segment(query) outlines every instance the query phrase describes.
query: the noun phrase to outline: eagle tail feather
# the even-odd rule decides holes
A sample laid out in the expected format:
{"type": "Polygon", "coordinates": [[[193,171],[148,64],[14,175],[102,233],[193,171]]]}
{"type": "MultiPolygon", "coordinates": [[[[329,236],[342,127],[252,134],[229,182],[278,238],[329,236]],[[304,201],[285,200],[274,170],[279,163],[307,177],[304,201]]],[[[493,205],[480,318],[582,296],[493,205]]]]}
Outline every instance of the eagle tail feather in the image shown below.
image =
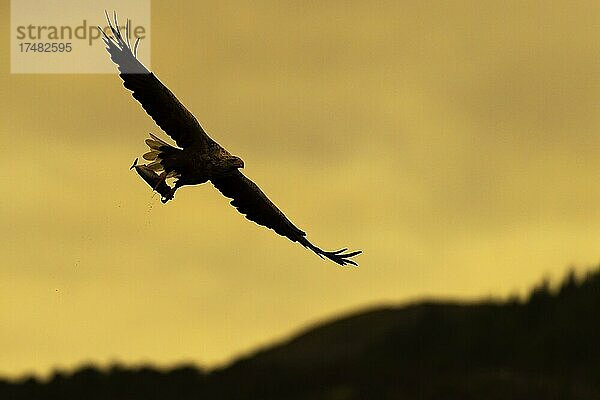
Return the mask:
{"type": "MultiPolygon", "coordinates": [[[[156,172],[158,172],[169,169],[169,159],[174,157],[181,150],[172,146],[156,136],[150,133],[150,138],[145,140],[145,143],[149,146],[149,151],[143,155],[144,159],[151,162],[146,166],[156,172]],[[167,164],[165,166],[165,159],[167,164]]],[[[173,170],[169,170],[168,177],[174,177],[177,175],[173,170]]]]}

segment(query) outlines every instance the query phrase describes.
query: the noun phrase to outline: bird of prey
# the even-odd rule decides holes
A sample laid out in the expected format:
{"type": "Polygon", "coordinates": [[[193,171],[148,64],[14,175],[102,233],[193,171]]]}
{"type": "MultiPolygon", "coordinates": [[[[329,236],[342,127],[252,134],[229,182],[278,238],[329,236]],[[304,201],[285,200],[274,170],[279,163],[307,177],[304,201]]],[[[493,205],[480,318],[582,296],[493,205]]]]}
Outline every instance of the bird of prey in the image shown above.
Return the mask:
{"type": "Polygon", "coordinates": [[[125,26],[125,39],[121,34],[116,14],[111,19],[106,12],[109,33],[99,27],[108,52],[112,60],[117,66],[125,88],[131,91],[133,96],[161,129],[175,141],[178,147],[173,146],[152,134],[145,142],[151,150],[142,156],[150,163],[138,166],[137,159],[131,167],[156,191],[161,195],[161,201],[165,203],[173,198],[176,190],[185,185],[198,185],[209,181],[225,196],[232,199],[231,204],[248,219],[273,230],[277,233],[311,250],[322,258],[324,257],[340,265],[358,265],[351,257],[357,256],[361,251],[348,252],[346,248],[335,251],[325,251],[314,245],[306,238],[306,234],[292,223],[284,214],[261,190],[257,185],[239,170],[244,167],[244,162],[238,157],[231,154],[209,137],[197,120],[164,84],[137,59],[138,37],[132,47],[129,37],[129,19],[125,26]],[[176,179],[172,187],[167,184],[167,177],[176,179]]]}

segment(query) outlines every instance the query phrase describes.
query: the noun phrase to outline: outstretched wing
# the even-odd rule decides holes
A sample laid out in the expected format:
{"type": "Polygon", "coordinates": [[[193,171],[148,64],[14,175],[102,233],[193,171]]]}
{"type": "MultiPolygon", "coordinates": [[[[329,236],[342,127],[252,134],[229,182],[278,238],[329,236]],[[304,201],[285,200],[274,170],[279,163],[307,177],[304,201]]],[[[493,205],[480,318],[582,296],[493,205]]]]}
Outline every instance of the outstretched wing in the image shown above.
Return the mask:
{"type": "Polygon", "coordinates": [[[280,235],[284,236],[294,242],[298,242],[305,247],[310,249],[322,258],[325,257],[333,261],[342,266],[347,264],[358,265],[351,258],[361,253],[361,251],[357,251],[346,253],[347,249],[343,249],[331,252],[325,251],[310,243],[306,237],[306,233],[295,226],[268,198],[256,184],[249,179],[238,170],[230,175],[212,179],[210,180],[216,188],[225,196],[232,199],[231,204],[248,219],[273,230],[280,235]]]}
{"type": "Polygon", "coordinates": [[[186,109],[166,86],[136,58],[139,37],[135,42],[133,51],[129,39],[129,19],[126,25],[126,38],[122,38],[115,12],[112,22],[106,13],[108,26],[112,32],[112,36],[107,35],[103,29],[98,27],[103,34],[103,39],[112,60],[117,65],[125,87],[133,92],[133,96],[142,106],[147,113],[156,123],[162,129],[182,148],[194,145],[207,146],[214,142],[205,132],[190,111],[186,109]]]}

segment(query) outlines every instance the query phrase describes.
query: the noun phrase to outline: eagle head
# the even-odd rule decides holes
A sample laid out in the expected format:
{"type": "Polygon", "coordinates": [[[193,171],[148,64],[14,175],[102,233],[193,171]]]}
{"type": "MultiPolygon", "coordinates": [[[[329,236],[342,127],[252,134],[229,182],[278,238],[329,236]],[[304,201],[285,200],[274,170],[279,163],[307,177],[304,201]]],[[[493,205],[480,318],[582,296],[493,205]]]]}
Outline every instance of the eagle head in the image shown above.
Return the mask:
{"type": "Polygon", "coordinates": [[[237,169],[238,168],[244,168],[244,163],[242,159],[236,156],[229,156],[227,160],[228,167],[237,169]]]}

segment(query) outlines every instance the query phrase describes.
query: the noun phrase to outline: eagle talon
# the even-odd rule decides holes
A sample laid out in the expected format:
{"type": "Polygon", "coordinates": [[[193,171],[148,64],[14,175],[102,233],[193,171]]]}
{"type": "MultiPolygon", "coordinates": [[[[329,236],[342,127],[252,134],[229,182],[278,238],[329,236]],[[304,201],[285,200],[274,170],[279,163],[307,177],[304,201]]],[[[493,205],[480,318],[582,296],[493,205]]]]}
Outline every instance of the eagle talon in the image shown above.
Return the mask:
{"type": "Polygon", "coordinates": [[[167,195],[162,196],[161,198],[161,202],[164,204],[168,202],[168,201],[173,199],[174,198],[174,194],[176,189],[174,188],[172,188],[167,195]]]}
{"type": "Polygon", "coordinates": [[[173,196],[169,196],[171,197],[161,197],[161,202],[164,204],[166,204],[168,201],[173,199],[173,196]]]}

